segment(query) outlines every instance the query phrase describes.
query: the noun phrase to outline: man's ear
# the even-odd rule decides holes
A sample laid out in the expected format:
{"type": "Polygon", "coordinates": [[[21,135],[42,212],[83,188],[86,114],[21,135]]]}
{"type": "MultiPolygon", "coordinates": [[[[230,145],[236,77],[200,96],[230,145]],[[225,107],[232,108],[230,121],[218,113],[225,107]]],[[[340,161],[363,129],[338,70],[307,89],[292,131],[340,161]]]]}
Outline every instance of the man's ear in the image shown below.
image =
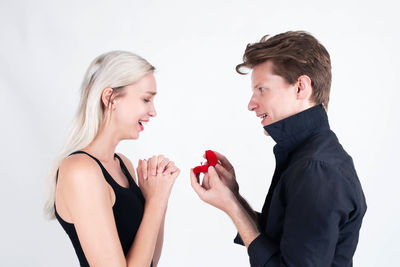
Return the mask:
{"type": "Polygon", "coordinates": [[[111,105],[114,103],[114,96],[113,94],[114,90],[110,87],[108,87],[104,89],[102,93],[102,102],[106,109],[111,105]]]}
{"type": "Polygon", "coordinates": [[[312,91],[311,79],[306,75],[302,75],[298,78],[297,83],[297,99],[302,100],[310,100],[312,95],[313,89],[312,91]]]}

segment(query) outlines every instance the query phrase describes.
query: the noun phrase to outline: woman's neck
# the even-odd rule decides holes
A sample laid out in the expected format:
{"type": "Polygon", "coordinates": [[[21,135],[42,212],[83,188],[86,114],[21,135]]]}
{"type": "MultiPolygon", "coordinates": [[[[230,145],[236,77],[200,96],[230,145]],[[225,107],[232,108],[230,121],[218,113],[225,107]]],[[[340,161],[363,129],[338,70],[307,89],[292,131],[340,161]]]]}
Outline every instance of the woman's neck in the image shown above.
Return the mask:
{"type": "Polygon", "coordinates": [[[110,163],[114,161],[114,155],[116,147],[118,144],[120,140],[117,139],[116,136],[107,131],[103,130],[97,135],[89,145],[82,149],[86,151],[90,154],[92,154],[102,162],[106,163],[110,163]]]}

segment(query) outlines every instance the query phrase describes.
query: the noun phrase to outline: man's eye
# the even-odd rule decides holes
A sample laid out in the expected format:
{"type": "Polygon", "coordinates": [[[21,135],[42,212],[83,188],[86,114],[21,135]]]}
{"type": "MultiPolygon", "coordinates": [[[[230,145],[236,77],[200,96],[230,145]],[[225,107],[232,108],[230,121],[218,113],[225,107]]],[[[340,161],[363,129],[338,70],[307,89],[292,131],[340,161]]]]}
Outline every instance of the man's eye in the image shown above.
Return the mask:
{"type": "Polygon", "coordinates": [[[266,91],[265,90],[265,88],[261,87],[259,87],[259,91],[262,92],[266,91]]]}

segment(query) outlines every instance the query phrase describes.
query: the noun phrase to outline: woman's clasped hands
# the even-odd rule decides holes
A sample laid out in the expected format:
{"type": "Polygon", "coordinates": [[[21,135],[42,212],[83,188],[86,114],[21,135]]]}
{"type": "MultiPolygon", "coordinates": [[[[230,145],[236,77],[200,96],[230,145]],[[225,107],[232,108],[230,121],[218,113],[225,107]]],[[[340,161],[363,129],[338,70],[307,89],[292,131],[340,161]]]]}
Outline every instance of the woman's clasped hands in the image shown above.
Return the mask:
{"type": "Polygon", "coordinates": [[[139,186],[146,201],[147,202],[166,207],[168,203],[168,201],[172,187],[176,179],[180,173],[180,169],[175,166],[174,162],[162,155],[157,155],[159,156],[154,156],[146,160],[139,160],[137,169],[138,181],[139,186]]]}

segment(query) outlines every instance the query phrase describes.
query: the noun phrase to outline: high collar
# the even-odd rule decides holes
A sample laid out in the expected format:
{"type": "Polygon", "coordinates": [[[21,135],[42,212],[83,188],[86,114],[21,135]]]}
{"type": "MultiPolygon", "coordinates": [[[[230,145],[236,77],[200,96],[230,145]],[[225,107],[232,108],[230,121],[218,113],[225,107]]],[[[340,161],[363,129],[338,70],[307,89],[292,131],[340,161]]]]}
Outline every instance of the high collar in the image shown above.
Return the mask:
{"type": "Polygon", "coordinates": [[[284,150],[287,152],[294,150],[297,146],[304,142],[307,138],[316,133],[330,129],[327,114],[322,104],[312,107],[294,115],[269,125],[263,127],[269,134],[277,144],[273,151],[280,150],[278,151],[284,150]]]}

